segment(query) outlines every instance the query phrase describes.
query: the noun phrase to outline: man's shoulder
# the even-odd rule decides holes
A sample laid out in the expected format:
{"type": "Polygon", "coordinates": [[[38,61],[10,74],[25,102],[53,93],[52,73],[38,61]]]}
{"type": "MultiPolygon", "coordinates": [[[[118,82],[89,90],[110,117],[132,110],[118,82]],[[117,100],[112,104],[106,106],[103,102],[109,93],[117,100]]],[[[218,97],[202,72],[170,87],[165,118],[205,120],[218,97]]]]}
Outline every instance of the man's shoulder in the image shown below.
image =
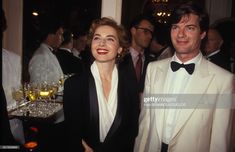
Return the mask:
{"type": "Polygon", "coordinates": [[[149,63],[151,66],[159,66],[168,65],[170,63],[171,59],[171,58],[172,57],[160,60],[153,61],[149,63]]]}
{"type": "Polygon", "coordinates": [[[233,76],[233,74],[229,71],[213,63],[209,61],[207,61],[208,67],[209,72],[218,76],[233,76]]]}
{"type": "Polygon", "coordinates": [[[20,58],[20,55],[19,55],[12,51],[7,50],[3,48],[2,49],[2,54],[3,58],[5,56],[11,57],[15,59],[16,58],[20,58]]]}

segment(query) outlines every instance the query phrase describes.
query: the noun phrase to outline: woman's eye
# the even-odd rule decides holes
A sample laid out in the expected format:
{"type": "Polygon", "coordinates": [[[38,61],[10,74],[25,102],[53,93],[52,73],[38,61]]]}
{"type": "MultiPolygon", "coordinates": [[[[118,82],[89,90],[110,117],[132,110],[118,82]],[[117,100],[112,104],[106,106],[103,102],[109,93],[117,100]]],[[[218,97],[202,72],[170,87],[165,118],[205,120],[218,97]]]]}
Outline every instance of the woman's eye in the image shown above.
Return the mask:
{"type": "Polygon", "coordinates": [[[112,38],[107,38],[107,41],[111,41],[114,42],[114,39],[112,38]]]}
{"type": "Polygon", "coordinates": [[[99,40],[99,37],[94,37],[93,40],[99,40]]]}

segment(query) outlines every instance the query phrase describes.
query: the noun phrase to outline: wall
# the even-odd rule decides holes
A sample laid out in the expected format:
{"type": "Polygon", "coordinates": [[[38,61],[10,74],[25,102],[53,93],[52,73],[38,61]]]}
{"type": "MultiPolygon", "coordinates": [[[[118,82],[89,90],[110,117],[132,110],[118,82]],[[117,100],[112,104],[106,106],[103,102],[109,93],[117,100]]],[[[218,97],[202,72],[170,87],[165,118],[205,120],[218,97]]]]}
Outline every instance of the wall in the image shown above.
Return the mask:
{"type": "Polygon", "coordinates": [[[22,35],[23,17],[23,0],[3,0],[3,9],[5,12],[5,14],[7,22],[7,29],[4,33],[3,42],[2,46],[6,49],[14,52],[22,56],[22,46],[23,42],[22,35]]]}

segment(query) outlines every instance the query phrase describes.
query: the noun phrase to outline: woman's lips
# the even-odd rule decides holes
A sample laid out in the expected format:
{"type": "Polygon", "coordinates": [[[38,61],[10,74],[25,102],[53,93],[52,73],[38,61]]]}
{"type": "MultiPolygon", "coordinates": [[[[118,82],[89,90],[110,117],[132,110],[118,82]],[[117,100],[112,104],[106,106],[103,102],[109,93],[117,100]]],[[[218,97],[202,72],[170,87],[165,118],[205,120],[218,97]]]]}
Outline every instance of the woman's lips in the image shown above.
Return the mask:
{"type": "Polygon", "coordinates": [[[108,53],[108,50],[106,49],[97,49],[97,52],[99,55],[103,55],[108,53]]]}

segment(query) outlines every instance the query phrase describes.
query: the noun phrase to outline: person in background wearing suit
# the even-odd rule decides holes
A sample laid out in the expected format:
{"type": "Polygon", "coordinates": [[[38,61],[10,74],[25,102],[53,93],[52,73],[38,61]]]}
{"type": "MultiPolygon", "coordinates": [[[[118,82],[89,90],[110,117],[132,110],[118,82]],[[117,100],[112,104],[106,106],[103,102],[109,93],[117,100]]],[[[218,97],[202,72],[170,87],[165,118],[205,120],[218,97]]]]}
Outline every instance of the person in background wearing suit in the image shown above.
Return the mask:
{"type": "Polygon", "coordinates": [[[167,26],[159,23],[160,24],[155,24],[155,30],[153,34],[153,38],[151,42],[149,47],[150,55],[158,60],[164,59],[170,57],[172,57],[174,53],[173,50],[170,45],[170,40],[169,31],[167,26]]]}
{"type": "Polygon", "coordinates": [[[176,52],[172,58],[162,60],[150,63],[147,70],[145,85],[143,105],[141,111],[140,118],[139,133],[135,145],[135,152],[165,152],[169,151],[174,152],[228,152],[230,143],[232,111],[230,105],[234,99],[232,99],[234,92],[234,75],[226,70],[210,62],[203,57],[200,49],[201,41],[205,38],[209,25],[209,18],[207,13],[195,2],[191,1],[178,6],[173,10],[170,21],[171,25],[171,40],[176,52]],[[149,107],[145,106],[151,96],[159,97],[162,93],[164,95],[163,102],[164,106],[156,105],[158,107],[149,107]],[[177,97],[182,97],[179,99],[184,99],[184,106],[178,107],[177,106],[167,107],[167,99],[176,99],[174,103],[178,104],[177,97]]]}
{"type": "Polygon", "coordinates": [[[60,47],[56,50],[55,54],[59,62],[64,74],[67,75],[77,73],[81,71],[82,69],[82,67],[81,60],[74,56],[72,52],[71,51],[73,47],[73,36],[72,32],[68,30],[64,30],[63,37],[63,41],[60,47]]]}
{"type": "Polygon", "coordinates": [[[125,64],[125,65],[127,69],[128,67],[129,71],[126,76],[131,78],[129,84],[134,86],[137,88],[139,88],[139,92],[142,93],[144,88],[144,83],[146,70],[147,66],[150,61],[154,60],[149,54],[149,52],[145,49],[147,49],[151,41],[153,32],[154,32],[154,23],[151,17],[141,14],[135,17],[131,23],[130,27],[131,47],[130,46],[129,51],[127,54],[124,58],[122,63],[120,64],[125,64]]]}
{"type": "Polygon", "coordinates": [[[56,57],[53,53],[52,51],[60,46],[63,40],[63,28],[61,23],[55,19],[51,17],[46,17],[45,21],[42,22],[41,31],[42,42],[39,47],[34,54],[29,63],[30,82],[41,83],[47,82],[48,83],[57,83],[63,76],[63,72],[58,61],[56,57]]]}
{"type": "Polygon", "coordinates": [[[226,55],[226,52],[220,49],[223,43],[223,40],[219,32],[214,28],[210,28],[207,33],[207,40],[205,45],[205,49],[204,49],[206,56],[207,59],[213,63],[214,63],[219,66],[229,71],[231,70],[230,68],[229,55],[226,55]]]}
{"type": "Polygon", "coordinates": [[[128,38],[123,27],[118,25],[114,20],[105,17],[100,19],[94,20],[91,26],[89,36],[89,41],[92,54],[95,59],[90,67],[85,71],[69,78],[65,81],[64,98],[64,111],[66,127],[66,132],[68,139],[67,147],[71,148],[71,151],[77,151],[81,152],[85,151],[106,152],[132,152],[133,150],[134,143],[138,130],[139,98],[137,92],[133,86],[129,85],[129,80],[126,76],[127,71],[118,63],[119,59],[129,46],[128,38]]]}
{"type": "Polygon", "coordinates": [[[83,59],[81,55],[81,53],[84,51],[88,51],[86,50],[87,46],[87,32],[81,31],[75,31],[73,39],[73,46],[72,51],[73,55],[77,57],[78,58],[83,59]]]}

